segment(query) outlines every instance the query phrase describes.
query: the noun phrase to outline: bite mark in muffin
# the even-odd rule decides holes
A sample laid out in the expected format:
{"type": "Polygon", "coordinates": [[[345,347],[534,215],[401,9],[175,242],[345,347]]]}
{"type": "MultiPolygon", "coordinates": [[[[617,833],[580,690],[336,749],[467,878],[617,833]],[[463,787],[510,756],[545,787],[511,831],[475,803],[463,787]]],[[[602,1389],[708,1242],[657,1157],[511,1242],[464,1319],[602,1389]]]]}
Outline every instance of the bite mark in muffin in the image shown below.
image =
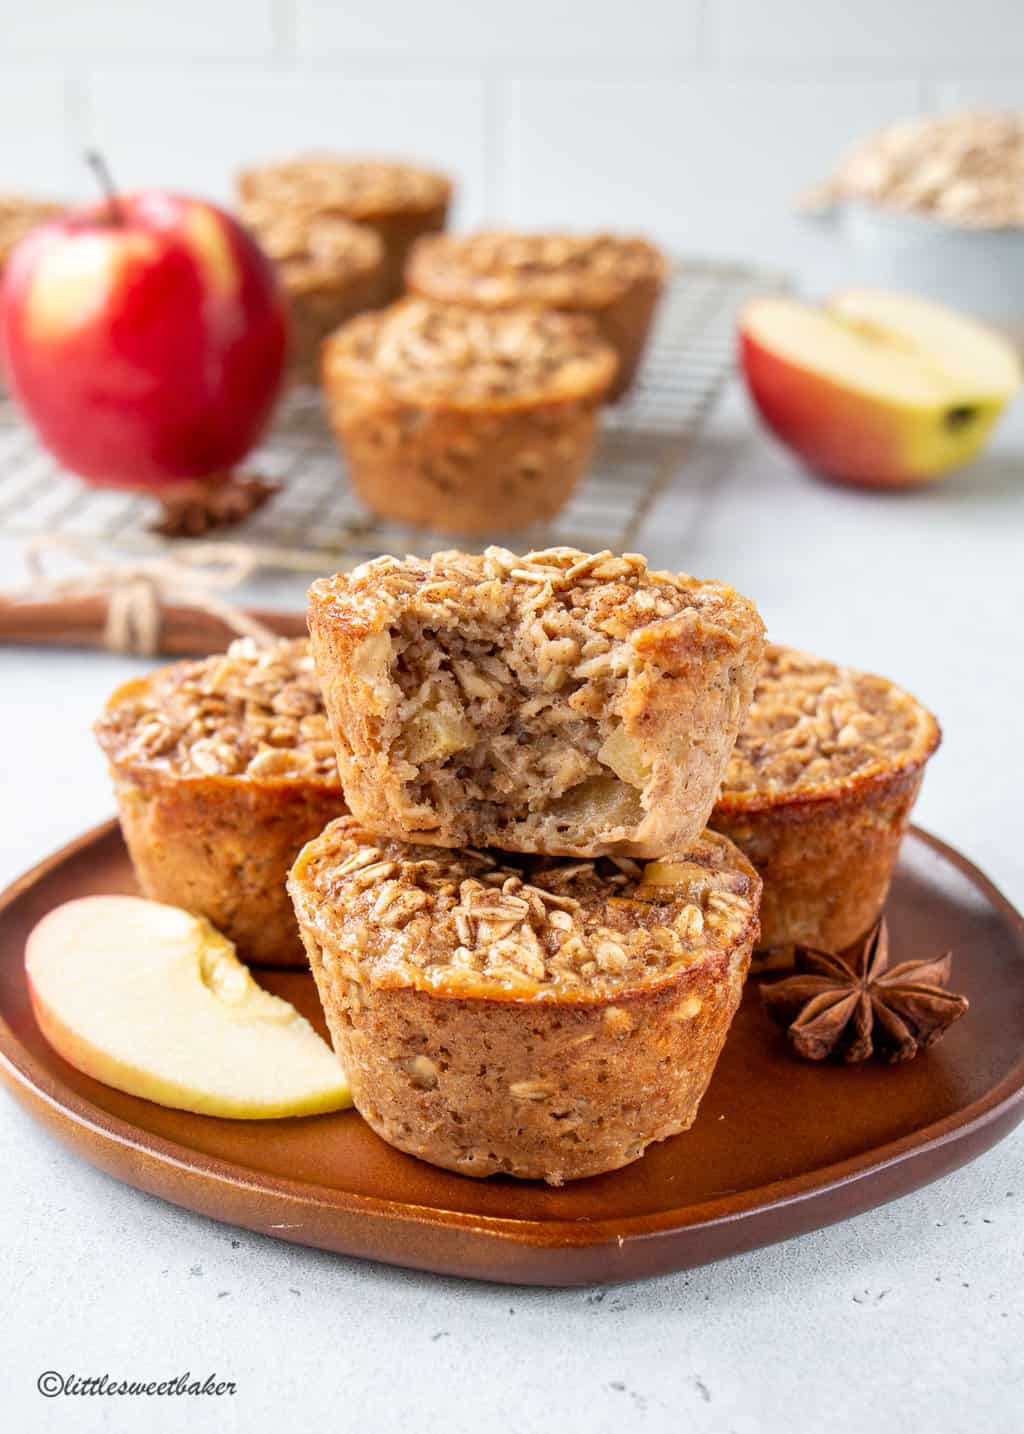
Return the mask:
{"type": "Polygon", "coordinates": [[[763,627],[754,605],[725,585],[649,570],[643,557],[557,548],[520,556],[492,547],[482,557],[449,551],[426,560],[383,558],[312,585],[309,616],[313,648],[350,808],[370,828],[395,837],[446,846],[480,845],[582,856],[612,854],[654,857],[688,849],[704,827],[750,699],[762,649],[763,627]]]}

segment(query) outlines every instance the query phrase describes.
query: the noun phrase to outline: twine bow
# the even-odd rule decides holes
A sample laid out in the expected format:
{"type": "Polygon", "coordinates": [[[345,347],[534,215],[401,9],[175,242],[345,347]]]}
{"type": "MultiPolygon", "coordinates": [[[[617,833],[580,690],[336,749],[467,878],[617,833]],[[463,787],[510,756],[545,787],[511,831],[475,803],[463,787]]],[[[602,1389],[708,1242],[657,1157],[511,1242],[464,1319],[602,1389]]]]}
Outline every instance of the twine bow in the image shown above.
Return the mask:
{"type": "Polygon", "coordinates": [[[178,549],[173,555],[116,564],[102,558],[90,543],[65,535],[53,534],[33,539],[26,549],[26,563],[34,581],[16,596],[34,599],[105,598],[108,604],[104,643],[112,652],[149,657],[158,653],[163,607],[171,602],[187,605],[218,619],[241,636],[249,636],[262,646],[279,640],[271,630],[217,595],[247,581],[260,566],[259,553],[241,545],[208,543],[178,549]],[[58,552],[85,566],[85,573],[58,578],[46,573],[45,555],[58,552]]]}

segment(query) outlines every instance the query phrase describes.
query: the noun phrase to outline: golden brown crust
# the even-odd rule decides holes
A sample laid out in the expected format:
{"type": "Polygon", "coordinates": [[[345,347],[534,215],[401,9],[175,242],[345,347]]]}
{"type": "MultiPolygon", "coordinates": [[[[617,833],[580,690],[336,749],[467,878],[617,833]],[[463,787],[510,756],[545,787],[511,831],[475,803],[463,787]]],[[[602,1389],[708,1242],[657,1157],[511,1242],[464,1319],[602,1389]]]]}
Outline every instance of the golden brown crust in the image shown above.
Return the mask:
{"type": "Polygon", "coordinates": [[[882,912],[923,771],[901,769],[886,780],[875,778],[828,801],[779,803],[769,808],[724,813],[717,807],[711,818],[715,829],[728,836],[752,861],[764,881],[759,949],[768,950],[799,944],[827,951],[842,951],[869,930],[882,912]]]}
{"type": "Polygon", "coordinates": [[[614,373],[614,356],[586,321],[555,314],[479,314],[408,300],[383,313],[362,316],[324,345],[323,378],[328,417],[346,457],[353,485],[370,508],[387,518],[451,533],[510,531],[552,518],[566,502],[586,469],[594,440],[597,409],[614,373]]]}
{"type": "Polygon", "coordinates": [[[640,555],[587,554],[563,548],[520,556],[492,547],[482,556],[441,552],[428,561],[385,558],[313,585],[308,616],[317,665],[350,806],[368,827],[391,836],[445,846],[479,845],[580,856],[609,854],[651,856],[688,849],[703,829],[751,695],[762,648],[763,627],[754,605],[727,586],[666,573],[651,573],[640,555]]]}
{"type": "Polygon", "coordinates": [[[426,239],[417,246],[409,268],[410,288],[444,302],[490,308],[506,308],[528,305],[582,312],[605,308],[621,300],[636,283],[665,279],[665,257],[646,239],[608,234],[521,233],[505,229],[426,239]]]}
{"type": "Polygon", "coordinates": [[[417,238],[444,229],[452,193],[452,183],[442,174],[417,166],[390,161],[312,154],[248,169],[238,177],[238,192],[243,201],[257,201],[280,212],[334,214],[373,228],[383,244],[382,303],[398,297],[403,288],[403,274],[408,255],[417,238]]]}
{"type": "Polygon", "coordinates": [[[305,968],[307,961],[285,885],[288,870],[297,852],[345,809],[339,786],[329,782],[295,781],[260,782],[241,777],[180,777],[164,772],[111,769],[122,829],[143,895],[202,915],[234,942],[241,958],[253,964],[305,968]]]}
{"type": "Polygon", "coordinates": [[[239,175],[238,188],[243,199],[334,212],[359,222],[402,213],[427,214],[450,201],[452,186],[447,176],[421,166],[389,160],[311,153],[250,168],[239,175]]]}
{"type": "Polygon", "coordinates": [[[327,360],[328,370],[342,385],[373,381],[389,398],[424,407],[441,406],[489,413],[538,404],[600,397],[614,373],[614,357],[587,320],[555,313],[530,310],[489,314],[409,298],[384,311],[363,316],[333,338],[327,360]]]}
{"type": "Polygon", "coordinates": [[[764,879],[761,948],[768,949],[798,943],[833,952],[844,948],[868,931],[882,910],[926,762],[938,745],[941,733],[933,716],[909,694],[882,678],[841,667],[788,648],[770,645],[749,715],[737,743],[710,823],[744,850],[764,879]]]}
{"type": "Polygon", "coordinates": [[[300,855],[288,883],[336,1049],[350,1079],[355,1105],[383,1139],[430,1162],[476,1177],[501,1172],[556,1184],[627,1165],[651,1143],[690,1127],[739,1001],[757,925],[758,878],[738,851],[708,835],[691,859],[670,871],[679,888],[641,883],[614,865],[562,879],[551,874],[562,865],[524,857],[506,875],[487,863],[507,860],[500,855],[453,853],[379,842],[348,819],[333,825],[300,855]],[[517,972],[504,954],[491,963],[493,917],[469,916],[482,969],[470,974],[447,926],[478,902],[481,869],[503,877],[493,889],[504,903],[533,883],[580,906],[546,905],[573,917],[573,930],[536,915],[544,972],[517,972]],[[635,935],[635,959],[617,973],[597,959],[602,946],[619,945],[605,930],[618,921],[635,935]],[[383,901],[386,912],[404,901],[409,909],[391,928],[368,914],[383,901]],[[617,902],[656,907],[667,928],[648,915],[636,922],[617,902]],[[670,928],[679,945],[667,965],[656,933],[670,928]],[[376,846],[390,875],[360,864],[376,846]],[[532,880],[504,893],[508,878],[532,880]],[[705,913],[700,931],[694,927],[693,910],[705,913]]]}
{"type": "Polygon", "coordinates": [[[933,753],[941,739],[937,722],[929,712],[909,694],[883,677],[860,672],[777,644],[767,644],[752,704],[729,762],[720,802],[724,809],[749,811],[772,808],[778,801],[829,801],[876,780],[888,781],[897,770],[916,771],[933,753]]]}
{"type": "Polygon", "coordinates": [[[616,352],[618,359],[616,377],[608,394],[608,400],[613,403],[623,397],[635,382],[655,319],[663,287],[663,280],[649,279],[635,285],[628,296],[618,303],[603,310],[595,319],[600,333],[616,352]]]}
{"type": "Polygon", "coordinates": [[[705,831],[684,858],[642,865],[631,859],[574,860],[494,851],[454,850],[397,842],[366,831],[354,817],[335,820],[298,858],[291,878],[306,920],[328,939],[357,953],[367,981],[377,987],[413,986],[436,995],[509,1000],[598,1001],[657,984],[716,949],[730,949],[751,937],[760,882],[747,861],[722,837],[705,831]]]}
{"type": "Polygon", "coordinates": [[[669,269],[664,255],[646,239],[608,234],[520,233],[512,231],[484,231],[475,234],[437,237],[420,241],[413,252],[406,275],[410,291],[433,300],[492,311],[527,306],[589,315],[618,356],[618,369],[608,397],[616,400],[631,386],[669,269]]]}
{"type": "Polygon", "coordinates": [[[118,687],[96,725],[96,736],[109,761],[124,835],[143,894],[204,915],[235,942],[242,957],[257,964],[306,965],[284,881],[297,850],[346,809],[306,641],[284,642],[262,652],[243,640],[222,656],[173,665],[118,687]]]}
{"type": "Polygon", "coordinates": [[[245,778],[273,784],[312,780],[326,786],[338,786],[330,733],[307,639],[282,640],[262,649],[249,639],[239,639],[224,653],[199,660],[173,664],[122,685],[114,691],[95,727],[97,740],[113,764],[124,770],[159,771],[182,778],[217,776],[245,778]]]}
{"type": "Polygon", "coordinates": [[[382,253],[380,237],[369,227],[357,224],[335,214],[300,210],[284,210],[260,200],[249,200],[240,205],[239,218],[255,235],[264,251],[275,262],[289,295],[294,295],[344,282],[379,271],[382,253]]]}

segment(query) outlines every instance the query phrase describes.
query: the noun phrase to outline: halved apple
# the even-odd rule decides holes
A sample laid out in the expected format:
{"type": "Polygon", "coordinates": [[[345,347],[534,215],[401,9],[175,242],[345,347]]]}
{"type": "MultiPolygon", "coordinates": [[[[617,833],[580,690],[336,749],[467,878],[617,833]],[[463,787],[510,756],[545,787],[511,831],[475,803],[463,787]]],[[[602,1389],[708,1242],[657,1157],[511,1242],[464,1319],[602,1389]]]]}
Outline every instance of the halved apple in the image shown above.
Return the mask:
{"type": "Polygon", "coordinates": [[[66,1061],[97,1080],[160,1104],[209,1115],[256,1119],[315,1114],[339,1109],[351,1104],[348,1084],[331,1049],[292,1005],[262,989],[236,957],[233,945],[206,921],[177,908],[129,896],[96,896],[70,901],[45,915],[28,937],[25,960],[32,1007],[43,1034],[66,1061]]]}
{"type": "Polygon", "coordinates": [[[905,486],[922,483],[967,463],[980,451],[1002,409],[1021,384],[1021,366],[1011,345],[990,330],[939,305],[906,295],[866,290],[840,292],[820,308],[788,298],[765,298],[748,305],[740,320],[740,358],[751,393],[766,424],[813,469],[839,481],[868,486],[905,486]]]}

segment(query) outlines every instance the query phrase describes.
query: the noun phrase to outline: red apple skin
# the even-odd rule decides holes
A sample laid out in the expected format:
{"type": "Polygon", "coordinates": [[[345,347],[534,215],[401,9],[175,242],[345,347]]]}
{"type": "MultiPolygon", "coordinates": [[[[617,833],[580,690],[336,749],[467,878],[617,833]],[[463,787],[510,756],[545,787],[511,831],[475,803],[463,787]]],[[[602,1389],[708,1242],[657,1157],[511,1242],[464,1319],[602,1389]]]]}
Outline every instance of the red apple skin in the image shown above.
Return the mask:
{"type": "Polygon", "coordinates": [[[29,234],[9,257],[0,287],[0,340],[10,386],[44,443],[63,465],[96,484],[124,487],[154,487],[223,473],[241,460],[263,433],[280,391],[287,350],[287,312],[272,265],[239,223],[207,202],[149,190],[119,199],[119,218],[106,203],[67,213],[29,234]]]}
{"type": "Polygon", "coordinates": [[[889,411],[871,399],[849,392],[816,372],[797,365],[763,347],[750,333],[740,330],[740,361],[751,394],[765,424],[813,470],[836,481],[871,487],[905,487],[929,481],[929,475],[908,471],[905,453],[907,416],[897,409],[889,411]]]}

